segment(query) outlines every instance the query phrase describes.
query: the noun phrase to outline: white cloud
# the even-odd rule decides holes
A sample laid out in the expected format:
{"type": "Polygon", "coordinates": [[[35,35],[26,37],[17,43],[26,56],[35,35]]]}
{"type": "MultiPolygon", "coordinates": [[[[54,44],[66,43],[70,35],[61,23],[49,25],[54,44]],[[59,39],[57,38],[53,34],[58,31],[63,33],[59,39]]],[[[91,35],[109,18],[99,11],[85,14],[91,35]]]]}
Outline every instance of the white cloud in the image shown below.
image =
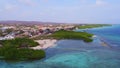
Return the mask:
{"type": "Polygon", "coordinates": [[[43,0],[44,2],[48,2],[48,0],[43,0]]]}
{"type": "Polygon", "coordinates": [[[34,0],[17,0],[20,2],[27,5],[34,6],[35,4],[36,3],[32,1],[34,0]]]}
{"type": "Polygon", "coordinates": [[[11,4],[7,4],[4,6],[4,10],[9,11],[15,10],[16,8],[16,6],[11,4]]]}
{"type": "Polygon", "coordinates": [[[96,5],[99,6],[107,5],[107,3],[105,1],[101,0],[96,0],[96,5]]]}
{"type": "Polygon", "coordinates": [[[30,11],[24,11],[20,13],[20,17],[28,17],[32,15],[32,12],[30,11]]]}
{"type": "Polygon", "coordinates": [[[82,4],[83,3],[86,3],[88,1],[86,0],[80,0],[82,4]]]}

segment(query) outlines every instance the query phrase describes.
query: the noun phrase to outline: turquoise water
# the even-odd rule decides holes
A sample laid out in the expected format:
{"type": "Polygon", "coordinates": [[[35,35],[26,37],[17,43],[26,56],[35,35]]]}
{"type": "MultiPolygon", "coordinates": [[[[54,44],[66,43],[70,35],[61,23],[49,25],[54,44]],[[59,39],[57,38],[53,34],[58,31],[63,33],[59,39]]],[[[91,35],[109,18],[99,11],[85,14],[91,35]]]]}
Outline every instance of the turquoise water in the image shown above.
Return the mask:
{"type": "MultiPolygon", "coordinates": [[[[80,40],[60,40],[57,42],[55,47],[52,47],[45,50],[47,55],[45,56],[47,57],[42,60],[32,61],[23,61],[14,63],[12,62],[0,61],[0,68],[120,68],[120,36],[120,29],[119,25],[115,25],[111,27],[109,27],[99,28],[87,30],[86,31],[94,34],[98,37],[94,38],[94,41],[90,43],[86,43],[80,40]],[[111,45],[109,46],[103,46],[102,42],[103,42],[103,41],[107,43],[107,45],[111,45]],[[102,38],[102,41],[101,40],[102,38]]],[[[75,31],[79,31],[81,30],[77,30],[75,31]]]]}

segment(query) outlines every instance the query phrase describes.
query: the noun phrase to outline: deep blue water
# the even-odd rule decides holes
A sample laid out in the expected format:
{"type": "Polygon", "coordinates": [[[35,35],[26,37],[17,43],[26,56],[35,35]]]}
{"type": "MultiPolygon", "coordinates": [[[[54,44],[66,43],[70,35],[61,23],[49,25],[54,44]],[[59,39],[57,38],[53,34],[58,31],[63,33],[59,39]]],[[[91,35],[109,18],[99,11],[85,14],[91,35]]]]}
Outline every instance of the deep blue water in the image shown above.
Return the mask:
{"type": "MultiPolygon", "coordinates": [[[[47,55],[45,56],[47,57],[42,60],[32,61],[25,61],[13,63],[12,62],[0,61],[0,68],[120,68],[120,29],[119,31],[120,27],[119,25],[114,25],[114,26],[98,28],[86,30],[85,31],[95,34],[98,37],[95,37],[93,42],[89,43],[86,43],[80,40],[59,40],[55,45],[57,46],[49,48],[45,50],[47,55]],[[108,45],[103,45],[103,43],[104,42],[108,45]]],[[[75,30],[78,31],[82,31],[80,30],[75,30]]]]}

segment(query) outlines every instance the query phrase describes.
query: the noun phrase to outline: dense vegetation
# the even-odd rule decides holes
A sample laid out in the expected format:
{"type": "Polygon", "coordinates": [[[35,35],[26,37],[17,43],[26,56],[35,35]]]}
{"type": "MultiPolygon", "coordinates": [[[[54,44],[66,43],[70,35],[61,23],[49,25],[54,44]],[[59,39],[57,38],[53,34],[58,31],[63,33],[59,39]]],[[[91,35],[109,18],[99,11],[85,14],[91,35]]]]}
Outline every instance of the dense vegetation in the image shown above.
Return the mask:
{"type": "Polygon", "coordinates": [[[27,48],[30,47],[38,45],[39,44],[30,39],[24,38],[18,38],[11,40],[7,40],[1,41],[2,47],[0,47],[0,59],[11,60],[28,60],[41,59],[45,57],[45,52],[42,50],[35,50],[27,48]]]}
{"type": "Polygon", "coordinates": [[[85,41],[86,42],[92,42],[91,36],[92,38],[93,34],[91,34],[84,32],[77,32],[71,31],[61,30],[59,31],[58,31],[52,34],[51,37],[58,39],[81,39],[85,41]]]}
{"type": "Polygon", "coordinates": [[[33,41],[32,39],[24,38],[14,38],[16,39],[8,40],[4,40],[0,41],[0,44],[5,45],[9,44],[13,45],[18,48],[23,47],[33,47],[38,45],[38,43],[33,41]]]}
{"type": "Polygon", "coordinates": [[[83,29],[90,28],[94,28],[106,26],[111,26],[108,24],[87,24],[89,25],[78,26],[79,29],[83,29]]]}

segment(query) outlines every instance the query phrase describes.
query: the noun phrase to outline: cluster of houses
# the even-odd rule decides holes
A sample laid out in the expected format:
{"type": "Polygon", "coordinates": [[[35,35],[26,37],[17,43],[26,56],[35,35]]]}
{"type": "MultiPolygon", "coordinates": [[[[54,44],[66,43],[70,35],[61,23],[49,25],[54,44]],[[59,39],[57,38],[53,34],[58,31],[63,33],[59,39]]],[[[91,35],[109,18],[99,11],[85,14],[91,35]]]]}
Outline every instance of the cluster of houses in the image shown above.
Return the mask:
{"type": "Polygon", "coordinates": [[[1,27],[0,30],[1,33],[0,34],[4,35],[2,36],[0,36],[0,40],[1,40],[14,39],[15,38],[13,34],[11,32],[9,33],[6,32],[7,29],[11,29],[15,27],[9,26],[11,27],[1,27]]]}
{"type": "Polygon", "coordinates": [[[3,37],[0,37],[0,40],[5,40],[14,39],[15,37],[11,35],[7,35],[3,37]]]}
{"type": "Polygon", "coordinates": [[[4,34],[5,32],[5,35],[4,36],[0,36],[0,40],[15,39],[13,38],[20,37],[31,37],[41,35],[45,35],[55,33],[53,32],[58,31],[62,29],[67,30],[71,30],[75,28],[75,26],[73,25],[68,25],[64,24],[54,25],[48,24],[50,25],[40,25],[26,26],[21,26],[17,25],[19,26],[13,25],[15,26],[11,25],[13,26],[7,26],[9,25],[0,27],[1,33],[4,34]],[[6,30],[9,30],[12,29],[12,31],[6,34],[6,30]]]}

